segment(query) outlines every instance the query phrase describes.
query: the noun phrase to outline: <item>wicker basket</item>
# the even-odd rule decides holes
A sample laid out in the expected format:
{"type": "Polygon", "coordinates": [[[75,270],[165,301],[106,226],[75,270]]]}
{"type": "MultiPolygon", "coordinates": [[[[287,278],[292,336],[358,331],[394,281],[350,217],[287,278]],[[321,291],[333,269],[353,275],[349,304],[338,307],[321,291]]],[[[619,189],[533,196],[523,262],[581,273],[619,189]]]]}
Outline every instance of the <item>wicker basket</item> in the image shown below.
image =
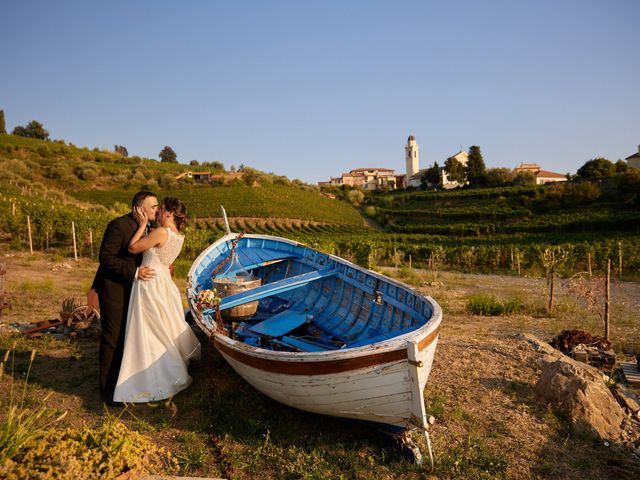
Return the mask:
{"type": "MultiPolygon", "coordinates": [[[[222,298],[254,288],[261,286],[261,278],[249,277],[247,280],[233,281],[226,278],[213,280],[213,285],[218,294],[222,298]]],[[[258,305],[258,301],[253,301],[221,311],[222,319],[228,321],[242,320],[254,316],[257,310],[258,305]]]]}

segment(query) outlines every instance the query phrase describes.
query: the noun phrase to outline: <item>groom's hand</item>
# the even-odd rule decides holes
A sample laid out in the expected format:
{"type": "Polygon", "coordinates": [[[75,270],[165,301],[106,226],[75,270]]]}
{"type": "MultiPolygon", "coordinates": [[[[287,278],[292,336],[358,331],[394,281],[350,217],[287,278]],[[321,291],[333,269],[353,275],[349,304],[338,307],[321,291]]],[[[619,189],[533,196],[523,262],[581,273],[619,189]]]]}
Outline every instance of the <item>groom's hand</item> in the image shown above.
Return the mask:
{"type": "Polygon", "coordinates": [[[155,271],[153,268],[146,266],[142,266],[138,268],[138,278],[145,281],[153,279],[155,276],[155,271]]]}

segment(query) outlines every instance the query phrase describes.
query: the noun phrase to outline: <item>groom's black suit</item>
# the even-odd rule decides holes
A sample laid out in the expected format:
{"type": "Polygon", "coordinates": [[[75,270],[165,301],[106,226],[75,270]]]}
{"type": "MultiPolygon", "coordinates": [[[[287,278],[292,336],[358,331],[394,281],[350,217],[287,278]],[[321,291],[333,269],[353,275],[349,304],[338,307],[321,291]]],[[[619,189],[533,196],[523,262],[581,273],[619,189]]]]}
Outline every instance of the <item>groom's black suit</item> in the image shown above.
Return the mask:
{"type": "Polygon", "coordinates": [[[107,402],[113,401],[113,395],[119,373],[123,352],[127,313],[133,280],[142,258],[141,254],[129,254],[128,249],[129,243],[138,226],[132,214],[127,214],[110,222],[107,227],[101,243],[99,255],[99,267],[92,286],[96,291],[99,297],[101,320],[100,361],[100,386],[103,398],[107,402]]]}

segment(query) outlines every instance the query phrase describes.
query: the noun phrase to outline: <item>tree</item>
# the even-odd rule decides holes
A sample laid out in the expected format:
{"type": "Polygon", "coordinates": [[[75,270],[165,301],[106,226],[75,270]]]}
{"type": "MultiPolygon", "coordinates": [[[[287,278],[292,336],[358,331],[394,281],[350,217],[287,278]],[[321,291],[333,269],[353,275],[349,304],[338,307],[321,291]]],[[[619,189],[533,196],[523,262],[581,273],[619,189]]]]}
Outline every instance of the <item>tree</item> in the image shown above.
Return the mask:
{"type": "Polygon", "coordinates": [[[471,146],[470,149],[466,168],[467,172],[467,177],[471,186],[477,186],[486,185],[486,168],[479,146],[471,146]]]}
{"type": "Polygon", "coordinates": [[[497,186],[509,184],[513,182],[514,176],[513,170],[506,168],[491,168],[486,171],[486,181],[487,185],[492,186],[497,186]]]}
{"type": "Polygon", "coordinates": [[[191,166],[198,166],[200,165],[198,161],[198,160],[193,159],[195,160],[191,160],[189,164],[191,166]]]}
{"type": "Polygon", "coordinates": [[[43,140],[48,140],[49,136],[49,132],[44,128],[43,124],[33,119],[26,127],[19,126],[15,127],[12,133],[15,135],[43,140]]]}
{"type": "Polygon", "coordinates": [[[512,182],[516,186],[525,186],[536,185],[536,181],[537,181],[536,177],[534,173],[530,171],[519,171],[512,182]]]}
{"type": "Polygon", "coordinates": [[[4,111],[2,110],[0,110],[0,134],[5,134],[7,133],[6,129],[4,111]]]}
{"type": "Polygon", "coordinates": [[[434,162],[434,165],[426,170],[424,174],[422,175],[421,180],[423,187],[430,186],[439,186],[441,183],[441,170],[437,162],[434,162]]]}
{"type": "Polygon", "coordinates": [[[170,147],[169,146],[165,146],[161,151],[159,155],[159,157],[162,162],[166,162],[177,163],[177,155],[174,150],[170,147]]]}
{"type": "Polygon", "coordinates": [[[117,154],[118,153],[124,157],[128,157],[128,151],[126,147],[120,145],[116,145],[114,146],[114,150],[117,154]]]}
{"type": "Polygon", "coordinates": [[[616,173],[623,173],[627,172],[628,168],[628,164],[624,161],[620,159],[615,164],[615,169],[616,173]]]}
{"type": "Polygon", "coordinates": [[[603,158],[598,158],[587,161],[577,172],[577,176],[584,178],[610,177],[616,173],[616,167],[610,160],[603,158]]]}
{"type": "Polygon", "coordinates": [[[450,157],[446,160],[444,169],[448,177],[449,181],[454,181],[463,184],[466,179],[466,174],[464,165],[456,159],[452,157],[450,157]]]}

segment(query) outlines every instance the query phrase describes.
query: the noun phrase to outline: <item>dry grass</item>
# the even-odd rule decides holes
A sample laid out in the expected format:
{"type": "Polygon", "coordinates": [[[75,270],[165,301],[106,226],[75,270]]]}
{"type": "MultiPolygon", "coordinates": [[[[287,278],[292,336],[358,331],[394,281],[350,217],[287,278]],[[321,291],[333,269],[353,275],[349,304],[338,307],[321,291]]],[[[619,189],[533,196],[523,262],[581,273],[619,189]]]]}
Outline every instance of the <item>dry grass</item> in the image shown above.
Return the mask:
{"type": "MultiPolygon", "coordinates": [[[[582,328],[600,334],[599,319],[586,315],[584,309],[560,289],[557,314],[548,318],[544,312],[544,279],[439,272],[437,284],[419,287],[443,305],[445,316],[432,372],[425,394],[428,411],[437,418],[431,433],[438,465],[432,478],[549,478],[599,479],[603,478],[640,479],[640,465],[628,452],[572,436],[563,417],[537,402],[532,391],[538,376],[534,353],[513,335],[524,331],[548,340],[564,328],[582,328]],[[465,314],[466,299],[475,294],[492,295],[503,301],[517,299],[526,307],[524,313],[506,317],[478,317],[465,314]]],[[[121,416],[128,426],[172,451],[182,464],[182,474],[244,478],[427,478],[425,471],[406,462],[395,448],[387,444],[365,427],[345,421],[308,414],[277,404],[249,387],[214,350],[206,349],[207,357],[193,366],[194,385],[174,399],[176,408],[133,406],[121,416]]],[[[50,340],[19,340],[16,378],[27,367],[30,348],[38,348],[26,397],[35,401],[51,391],[50,405],[59,410],[69,410],[65,425],[97,427],[104,417],[97,387],[97,340],[91,338],[75,344],[50,340]]],[[[32,258],[11,253],[0,245],[0,261],[7,265],[7,293],[15,308],[4,316],[5,321],[31,322],[56,317],[63,296],[85,294],[97,265],[85,259],[78,263],[38,254],[32,258]]],[[[635,313],[640,309],[640,286],[634,282],[614,285],[613,341],[617,348],[628,353],[640,351],[640,331],[635,313]]],[[[418,285],[431,279],[430,273],[410,271],[406,280],[418,285]]],[[[0,354],[10,339],[0,336],[0,354]]]]}

